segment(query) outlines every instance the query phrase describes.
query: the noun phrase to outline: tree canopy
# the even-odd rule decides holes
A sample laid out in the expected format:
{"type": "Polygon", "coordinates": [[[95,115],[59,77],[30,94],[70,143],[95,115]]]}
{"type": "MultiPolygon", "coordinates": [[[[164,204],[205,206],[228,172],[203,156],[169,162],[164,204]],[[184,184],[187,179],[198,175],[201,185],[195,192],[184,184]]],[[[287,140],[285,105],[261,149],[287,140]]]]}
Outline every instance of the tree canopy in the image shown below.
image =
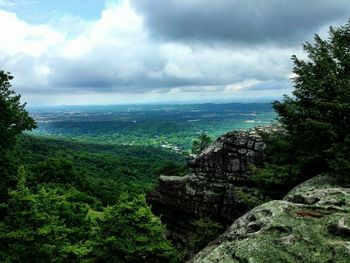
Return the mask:
{"type": "Polygon", "coordinates": [[[13,141],[17,135],[21,133],[25,130],[30,130],[36,127],[34,120],[30,117],[28,113],[25,109],[26,103],[21,104],[20,100],[21,96],[16,94],[11,88],[10,81],[14,78],[10,74],[0,70],[0,110],[1,114],[0,121],[0,152],[6,149],[13,147],[14,143],[13,141]]]}
{"type": "Polygon", "coordinates": [[[307,54],[307,59],[303,60],[293,56],[294,68],[294,89],[292,97],[285,96],[283,101],[274,101],[273,106],[277,113],[279,122],[283,124],[286,132],[280,132],[280,134],[271,135],[266,138],[268,146],[267,150],[268,162],[264,170],[260,172],[260,178],[271,183],[287,183],[294,180],[299,181],[323,172],[340,172],[350,168],[348,151],[349,147],[350,115],[350,21],[346,25],[336,28],[330,27],[328,39],[323,39],[315,34],[314,43],[307,43],[302,46],[307,54]]]}
{"type": "Polygon", "coordinates": [[[210,136],[203,132],[197,138],[193,140],[192,145],[192,146],[191,150],[193,154],[198,154],[200,153],[211,144],[213,140],[212,139],[210,136]]]}
{"type": "Polygon", "coordinates": [[[1,178],[0,183],[0,203],[6,199],[8,194],[8,187],[14,187],[16,182],[15,177],[17,170],[15,155],[11,152],[15,144],[15,140],[16,136],[26,130],[30,130],[36,127],[34,120],[29,115],[25,108],[26,103],[21,104],[20,100],[21,96],[16,94],[11,88],[10,81],[14,78],[10,74],[0,70],[0,157],[0,174],[1,178]]]}
{"type": "Polygon", "coordinates": [[[106,209],[104,217],[100,224],[100,239],[97,245],[96,250],[99,259],[103,262],[178,262],[179,259],[174,249],[169,242],[165,238],[164,233],[165,229],[158,218],[153,215],[145,200],[144,196],[139,196],[130,201],[126,195],[118,205],[113,206],[106,209]]]}

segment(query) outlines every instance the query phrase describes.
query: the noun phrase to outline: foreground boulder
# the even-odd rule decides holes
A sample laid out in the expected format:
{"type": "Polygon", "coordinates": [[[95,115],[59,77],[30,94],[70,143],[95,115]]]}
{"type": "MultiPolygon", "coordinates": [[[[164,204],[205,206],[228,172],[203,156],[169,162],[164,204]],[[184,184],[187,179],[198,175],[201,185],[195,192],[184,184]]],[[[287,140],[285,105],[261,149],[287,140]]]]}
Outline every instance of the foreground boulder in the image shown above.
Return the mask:
{"type": "Polygon", "coordinates": [[[319,176],[300,185],[287,194],[283,200],[271,201],[257,207],[240,217],[229,227],[225,233],[212,242],[192,259],[190,263],[237,262],[263,262],[283,262],[349,262],[350,258],[350,188],[338,185],[333,177],[326,176],[319,176]]]}

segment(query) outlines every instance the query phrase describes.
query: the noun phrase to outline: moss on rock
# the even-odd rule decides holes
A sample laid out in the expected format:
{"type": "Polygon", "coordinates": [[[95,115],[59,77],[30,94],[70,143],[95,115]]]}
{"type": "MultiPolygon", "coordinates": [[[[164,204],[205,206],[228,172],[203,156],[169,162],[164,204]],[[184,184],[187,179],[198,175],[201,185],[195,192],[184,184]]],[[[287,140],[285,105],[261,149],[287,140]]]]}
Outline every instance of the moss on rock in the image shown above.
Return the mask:
{"type": "Polygon", "coordinates": [[[282,200],[271,201],[255,208],[238,219],[233,224],[224,234],[212,242],[203,250],[194,257],[190,262],[211,262],[247,262],[251,263],[270,262],[349,262],[350,254],[350,188],[339,186],[332,177],[324,176],[319,176],[304,183],[294,189],[282,200]]]}

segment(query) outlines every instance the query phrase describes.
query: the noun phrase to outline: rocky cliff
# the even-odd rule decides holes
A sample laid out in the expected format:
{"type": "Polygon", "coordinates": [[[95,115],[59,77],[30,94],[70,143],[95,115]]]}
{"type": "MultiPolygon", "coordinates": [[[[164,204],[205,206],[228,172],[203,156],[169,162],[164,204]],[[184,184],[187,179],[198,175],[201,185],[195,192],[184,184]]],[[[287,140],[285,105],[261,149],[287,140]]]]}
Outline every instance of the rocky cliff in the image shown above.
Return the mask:
{"type": "Polygon", "coordinates": [[[187,242],[185,237],[192,231],[191,220],[198,218],[208,217],[220,222],[225,225],[231,224],[233,220],[259,203],[261,194],[258,188],[254,187],[250,178],[251,174],[250,165],[258,166],[262,164],[264,144],[257,131],[263,128],[258,128],[250,131],[236,131],[228,133],[222,136],[189,163],[192,173],[183,177],[173,176],[161,176],[159,179],[159,186],[156,190],[149,194],[147,198],[154,212],[162,215],[162,220],[167,224],[169,232],[169,237],[177,242],[183,243],[187,242]]]}
{"type": "Polygon", "coordinates": [[[242,209],[246,209],[240,199],[242,191],[254,192],[256,189],[249,189],[251,173],[249,167],[250,164],[258,166],[262,163],[264,143],[255,130],[249,132],[241,131],[230,132],[217,139],[218,140],[189,163],[192,173],[184,177],[170,176],[161,176],[159,179],[159,187],[153,192],[148,195],[148,199],[155,210],[160,209],[163,211],[170,210],[175,210],[179,213],[190,214],[201,217],[205,217],[218,218],[224,221],[232,222],[233,219],[237,218],[237,213],[241,214],[242,209]]]}
{"type": "MultiPolygon", "coordinates": [[[[208,217],[219,221],[229,226],[226,231],[191,259],[189,263],[236,262],[271,262],[271,258],[276,262],[349,262],[350,254],[350,186],[339,185],[339,181],[328,175],[319,176],[304,183],[294,189],[282,200],[278,200],[262,203],[263,199],[260,195],[260,191],[251,179],[251,165],[259,167],[264,159],[263,150],[265,146],[257,131],[263,128],[259,128],[248,132],[238,131],[228,133],[217,139],[217,141],[189,163],[192,173],[183,177],[174,177],[163,176],[159,178],[160,186],[147,197],[155,212],[163,215],[162,219],[167,224],[170,238],[177,243],[186,244],[190,239],[191,232],[195,231],[191,223],[194,218],[208,217]]],[[[188,256],[197,251],[192,248],[185,248],[188,256]]],[[[265,129],[265,131],[275,130],[274,126],[265,129]]]]}
{"type": "Polygon", "coordinates": [[[271,258],[275,262],[349,262],[350,254],[350,186],[340,186],[333,177],[325,176],[319,176],[304,183],[292,190],[283,200],[271,201],[255,208],[238,219],[229,227],[225,233],[212,242],[192,259],[190,263],[237,262],[271,262],[271,258]]]}

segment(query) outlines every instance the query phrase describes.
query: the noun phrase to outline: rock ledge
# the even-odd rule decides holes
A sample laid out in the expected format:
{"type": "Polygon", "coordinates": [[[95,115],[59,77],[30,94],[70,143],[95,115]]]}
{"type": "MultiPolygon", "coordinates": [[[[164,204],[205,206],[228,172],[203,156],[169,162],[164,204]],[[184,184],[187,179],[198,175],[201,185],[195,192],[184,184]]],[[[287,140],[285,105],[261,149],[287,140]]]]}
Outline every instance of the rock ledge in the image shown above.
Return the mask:
{"type": "Polygon", "coordinates": [[[338,185],[334,179],[328,176],[318,176],[298,186],[285,196],[284,200],[271,201],[255,208],[239,218],[229,227],[225,233],[212,242],[189,262],[194,263],[233,262],[258,262],[282,262],[349,262],[350,252],[350,188],[338,185]]]}

